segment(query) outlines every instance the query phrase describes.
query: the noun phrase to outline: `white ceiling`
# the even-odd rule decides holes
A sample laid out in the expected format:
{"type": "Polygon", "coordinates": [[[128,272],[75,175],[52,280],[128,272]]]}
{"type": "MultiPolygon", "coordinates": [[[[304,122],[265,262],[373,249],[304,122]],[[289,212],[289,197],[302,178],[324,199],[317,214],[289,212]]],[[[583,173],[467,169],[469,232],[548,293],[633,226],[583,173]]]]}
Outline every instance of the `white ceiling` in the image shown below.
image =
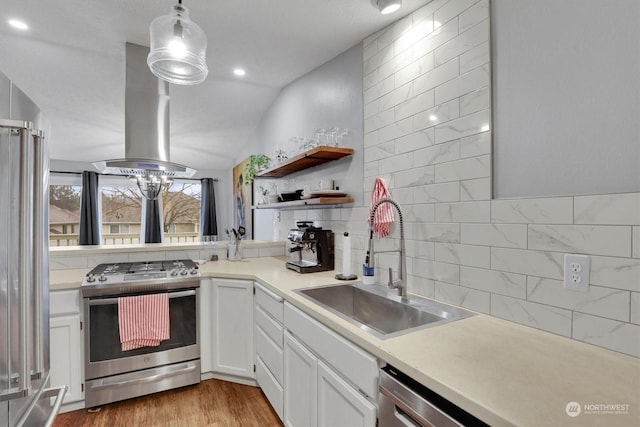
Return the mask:
{"type": "MultiPolygon", "coordinates": [[[[431,0],[405,0],[399,12],[384,16],[366,0],[182,0],[193,20],[203,28],[208,38],[207,59],[210,75],[201,86],[171,86],[171,160],[199,169],[226,169],[232,167],[239,143],[244,145],[281,88],[361,41],[368,36],[431,0]],[[242,79],[233,77],[232,71],[235,66],[244,66],[248,75],[242,79]]],[[[0,12],[0,69],[38,104],[52,124],[50,139],[51,158],[78,161],[93,161],[124,157],[124,119],[125,41],[149,46],[148,26],[154,18],[168,13],[177,0],[3,0],[0,12]],[[25,32],[16,31],[6,23],[11,18],[26,21],[31,28],[25,32]]]]}

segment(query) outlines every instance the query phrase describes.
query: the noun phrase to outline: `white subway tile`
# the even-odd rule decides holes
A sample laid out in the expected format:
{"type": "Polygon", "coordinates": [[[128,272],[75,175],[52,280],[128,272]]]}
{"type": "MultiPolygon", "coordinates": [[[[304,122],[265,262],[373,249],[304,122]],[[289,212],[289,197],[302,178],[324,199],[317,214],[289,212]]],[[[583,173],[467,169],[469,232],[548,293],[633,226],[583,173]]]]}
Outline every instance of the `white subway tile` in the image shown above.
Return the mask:
{"type": "Polygon", "coordinates": [[[434,128],[415,131],[410,134],[395,140],[395,152],[399,154],[413,151],[430,146],[434,145],[434,128]]]}
{"type": "MultiPolygon", "coordinates": [[[[413,80],[415,93],[425,92],[429,90],[432,90],[438,86],[459,76],[459,60],[456,58],[433,69],[434,70],[429,71],[413,80]]],[[[437,102],[437,104],[442,104],[442,102],[437,102]]]]}
{"type": "MultiPolygon", "coordinates": [[[[49,259],[49,268],[52,270],[72,269],[81,268],[87,268],[90,266],[88,263],[88,256],[52,256],[49,259]]],[[[96,265],[91,265],[92,268],[96,265]]]]}
{"type": "Polygon", "coordinates": [[[469,8],[479,0],[457,0],[455,1],[451,1],[445,4],[440,8],[434,12],[434,20],[441,23],[445,23],[462,13],[469,8]]]}
{"type": "Polygon", "coordinates": [[[489,200],[491,197],[491,178],[481,178],[470,180],[460,181],[460,200],[464,201],[467,200],[489,200]]]}
{"type": "Polygon", "coordinates": [[[590,285],[588,293],[564,289],[562,281],[528,276],[527,281],[527,300],[568,309],[622,321],[629,321],[629,312],[630,292],[590,285]]]}
{"type": "Polygon", "coordinates": [[[364,129],[366,133],[372,132],[395,123],[395,115],[393,110],[387,110],[371,116],[364,121],[364,129]]]}
{"type": "Polygon", "coordinates": [[[421,7],[412,13],[413,22],[416,23],[420,22],[424,20],[433,20],[433,16],[434,12],[438,10],[451,0],[433,0],[422,7],[421,7]]]}
{"type": "MultiPolygon", "coordinates": [[[[401,38],[408,32],[414,28],[414,24],[413,19],[411,15],[406,16],[401,18],[394,22],[391,27],[392,33],[393,38],[395,43],[401,38]]],[[[397,48],[395,52],[398,52],[397,48]]]]}
{"type": "Polygon", "coordinates": [[[526,248],[527,242],[527,229],[526,225],[503,224],[469,224],[463,223],[461,226],[461,243],[467,244],[515,248],[526,248]]]}
{"type": "Polygon", "coordinates": [[[489,177],[491,172],[491,156],[489,155],[463,159],[445,163],[436,164],[436,182],[459,181],[480,178],[489,177]]]}
{"type": "Polygon", "coordinates": [[[574,339],[634,356],[640,358],[640,326],[628,323],[624,323],[613,320],[603,318],[577,312],[573,313],[573,337],[574,339]]]}
{"type": "Polygon", "coordinates": [[[398,37],[394,44],[395,53],[401,52],[413,46],[419,41],[433,32],[433,20],[424,20],[414,24],[404,32],[402,36],[398,37]]]}
{"type": "Polygon", "coordinates": [[[455,99],[448,102],[436,106],[423,112],[416,114],[413,118],[413,125],[415,130],[434,127],[435,125],[449,121],[459,117],[459,99],[455,99]]]}
{"type": "Polygon", "coordinates": [[[122,263],[129,262],[129,253],[110,253],[108,254],[103,254],[89,255],[86,257],[87,261],[87,265],[92,267],[101,264],[105,264],[122,263]]]}
{"type": "Polygon", "coordinates": [[[422,74],[420,68],[420,63],[417,61],[412,61],[389,77],[389,78],[393,80],[395,89],[398,88],[410,82],[415,79],[422,74]]]}
{"type": "Polygon", "coordinates": [[[472,267],[462,266],[460,269],[460,284],[463,286],[493,293],[510,296],[523,299],[526,297],[526,276],[518,274],[497,271],[472,267]]]}
{"type": "Polygon", "coordinates": [[[407,292],[417,295],[429,298],[434,298],[435,292],[435,283],[433,280],[413,275],[409,275],[407,282],[407,292]]]}
{"type": "Polygon", "coordinates": [[[489,293],[441,282],[435,282],[435,299],[453,305],[484,313],[489,314],[490,310],[490,295],[489,293]]]}
{"type": "Polygon", "coordinates": [[[414,151],[414,164],[417,166],[421,166],[430,165],[452,161],[458,159],[460,150],[458,141],[446,142],[448,143],[439,144],[414,151]]]}
{"type": "Polygon", "coordinates": [[[630,314],[631,323],[639,324],[640,326],[640,293],[636,292],[632,292],[631,295],[631,316],[630,314]]]}
{"type": "MultiPolygon", "coordinates": [[[[138,253],[131,253],[129,257],[129,262],[137,262],[154,261],[167,259],[165,257],[165,252],[142,252],[138,253]]],[[[179,258],[170,258],[173,259],[181,259],[179,258]]]]}
{"type": "Polygon", "coordinates": [[[377,38],[368,38],[363,41],[363,62],[366,61],[375,55],[378,51],[378,47],[377,38]]]}
{"type": "Polygon", "coordinates": [[[407,50],[398,54],[391,60],[383,64],[376,70],[374,71],[378,73],[378,79],[381,80],[389,77],[393,75],[403,68],[407,66],[414,60],[413,56],[413,52],[411,50],[407,50]]]}
{"type": "MultiPolygon", "coordinates": [[[[379,107],[379,101],[375,100],[368,103],[365,103],[363,109],[364,107],[364,117],[365,119],[369,118],[374,115],[378,114],[380,112],[379,107]]],[[[367,132],[365,128],[365,133],[367,132]]]]}
{"type": "Polygon", "coordinates": [[[460,157],[463,158],[473,157],[491,154],[491,132],[483,132],[465,137],[460,139],[460,157]]]}
{"type": "Polygon", "coordinates": [[[394,155],[380,160],[379,167],[379,172],[382,174],[393,173],[404,169],[411,169],[413,166],[413,158],[411,153],[401,153],[403,154],[394,155]]]}
{"type": "Polygon", "coordinates": [[[490,201],[469,201],[467,202],[445,203],[440,203],[436,204],[436,221],[441,222],[459,222],[482,223],[488,223],[490,216],[490,201]]]}
{"type": "MultiPolygon", "coordinates": [[[[435,88],[435,103],[440,104],[447,101],[481,89],[490,85],[490,68],[488,64],[486,64],[473,69],[451,80],[447,81],[435,88]]],[[[488,119],[486,123],[490,123],[488,119]]]]}
{"type": "Polygon", "coordinates": [[[640,225],[640,193],[629,193],[627,194],[619,194],[588,196],[575,196],[574,200],[575,206],[575,224],[582,224],[619,225],[640,225]]]}
{"type": "Polygon", "coordinates": [[[377,53],[370,58],[364,62],[363,69],[364,74],[369,74],[384,63],[390,61],[393,57],[393,47],[394,46],[390,45],[380,49],[377,53]]]}
{"type": "Polygon", "coordinates": [[[458,35],[458,19],[455,18],[435,29],[434,31],[416,43],[412,49],[414,58],[420,57],[428,53],[433,51],[438,47],[450,40],[454,38],[458,35]]]}
{"type": "Polygon", "coordinates": [[[415,82],[411,82],[404,85],[393,90],[387,94],[379,98],[379,107],[380,111],[384,111],[390,109],[392,109],[406,101],[415,95],[415,82]]]}
{"type": "Polygon", "coordinates": [[[379,70],[374,70],[374,71],[370,73],[363,76],[363,89],[365,90],[369,89],[379,82],[379,70]]]}
{"type": "Polygon", "coordinates": [[[481,0],[468,9],[461,13],[459,17],[459,27],[461,33],[467,30],[481,22],[489,19],[489,0],[481,0]]]}
{"type": "Polygon", "coordinates": [[[457,244],[441,243],[435,243],[435,260],[437,261],[476,267],[485,268],[490,268],[490,248],[483,246],[477,246],[457,244]]]}
{"type": "Polygon", "coordinates": [[[375,146],[367,147],[364,154],[364,161],[367,162],[382,160],[385,160],[391,156],[395,155],[395,145],[394,141],[388,141],[383,143],[379,143],[375,146]]]}
{"type": "Polygon", "coordinates": [[[490,43],[487,41],[477,46],[466,52],[459,57],[460,65],[460,74],[464,74],[476,68],[490,63],[490,43]]]}
{"type": "Polygon", "coordinates": [[[394,140],[395,139],[408,135],[412,132],[412,118],[408,118],[384,127],[379,130],[379,137],[381,142],[394,140]]]}
{"type": "Polygon", "coordinates": [[[630,257],[631,253],[631,227],[617,226],[583,226],[561,225],[528,225],[528,248],[532,249],[602,255],[630,257]]]}
{"type": "Polygon", "coordinates": [[[460,241],[460,224],[426,223],[415,223],[413,224],[407,224],[407,235],[413,236],[413,238],[420,240],[424,240],[436,242],[459,243],[460,241]]]}
{"type": "Polygon", "coordinates": [[[431,203],[418,203],[408,206],[404,206],[403,211],[406,222],[433,222],[435,218],[435,204],[431,203]]]}
{"type": "Polygon", "coordinates": [[[562,279],[564,270],[563,255],[558,253],[526,250],[498,248],[491,248],[491,268],[495,270],[513,272],[527,275],[557,279],[562,279]]]}
{"type": "Polygon", "coordinates": [[[365,104],[369,103],[391,92],[396,88],[393,76],[390,76],[375,84],[375,85],[370,88],[364,91],[363,100],[365,104]]]}
{"type": "Polygon", "coordinates": [[[606,257],[593,256],[591,259],[591,265],[590,282],[597,285],[640,292],[640,260],[628,258],[606,257]]]}
{"type": "Polygon", "coordinates": [[[435,62],[436,66],[462,54],[469,51],[474,47],[484,42],[489,40],[489,20],[487,19],[461,33],[456,37],[450,40],[446,43],[435,49],[435,62]]]}
{"type": "Polygon", "coordinates": [[[416,275],[437,281],[453,284],[459,284],[460,276],[460,266],[455,264],[450,264],[417,258],[413,258],[413,274],[416,275]]]}
{"type": "Polygon", "coordinates": [[[571,197],[558,197],[554,198],[514,199],[491,200],[491,221],[498,223],[515,223],[532,224],[536,223],[549,224],[572,224],[573,216],[573,201],[571,197]]]}
{"type": "Polygon", "coordinates": [[[369,132],[365,133],[363,140],[365,149],[365,155],[368,147],[376,145],[380,143],[379,138],[379,132],[377,131],[372,131],[374,132],[369,132]]]}
{"type": "Polygon", "coordinates": [[[491,90],[489,86],[487,86],[476,91],[468,93],[460,97],[460,115],[462,116],[490,108],[491,106],[491,90]]]}
{"type": "Polygon", "coordinates": [[[284,256],[285,254],[285,250],[284,246],[275,246],[273,247],[264,247],[258,248],[259,250],[259,256],[261,257],[265,257],[284,256]]]}
{"type": "Polygon", "coordinates": [[[459,182],[448,182],[448,183],[425,185],[414,189],[413,199],[418,203],[427,203],[441,202],[458,201],[460,196],[460,186],[459,182]]]}
{"type": "Polygon", "coordinates": [[[430,260],[433,260],[435,251],[433,242],[429,242],[420,240],[407,240],[406,242],[407,256],[413,258],[418,258],[430,260]]]}
{"type": "Polygon", "coordinates": [[[487,131],[490,123],[490,110],[484,110],[465,116],[464,116],[436,126],[435,133],[436,143],[440,143],[460,138],[487,131]]]}
{"type": "Polygon", "coordinates": [[[393,173],[393,178],[394,188],[412,187],[422,185],[430,184],[434,182],[434,167],[418,167],[416,168],[393,173]]]}
{"type": "Polygon", "coordinates": [[[506,296],[491,294],[491,315],[528,326],[568,337],[571,337],[571,330],[572,320],[571,311],[526,301],[506,296]]]}
{"type": "Polygon", "coordinates": [[[632,245],[633,249],[632,253],[632,257],[636,258],[640,258],[640,226],[634,226],[633,229],[633,238],[632,236],[633,241],[632,245]]]}
{"type": "Polygon", "coordinates": [[[426,110],[434,106],[434,98],[433,91],[428,91],[418,95],[395,107],[395,120],[401,120],[426,110]]]}

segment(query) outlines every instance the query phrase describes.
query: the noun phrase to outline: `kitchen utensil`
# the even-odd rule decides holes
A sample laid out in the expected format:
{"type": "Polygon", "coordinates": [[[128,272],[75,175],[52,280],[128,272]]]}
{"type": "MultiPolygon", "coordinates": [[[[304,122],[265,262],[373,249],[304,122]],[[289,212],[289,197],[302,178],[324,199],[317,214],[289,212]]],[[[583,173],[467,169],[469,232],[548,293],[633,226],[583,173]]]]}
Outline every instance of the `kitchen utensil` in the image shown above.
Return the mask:
{"type": "Polygon", "coordinates": [[[280,193],[280,200],[284,202],[288,201],[299,200],[301,199],[304,190],[303,189],[299,189],[292,192],[286,192],[280,193]]]}

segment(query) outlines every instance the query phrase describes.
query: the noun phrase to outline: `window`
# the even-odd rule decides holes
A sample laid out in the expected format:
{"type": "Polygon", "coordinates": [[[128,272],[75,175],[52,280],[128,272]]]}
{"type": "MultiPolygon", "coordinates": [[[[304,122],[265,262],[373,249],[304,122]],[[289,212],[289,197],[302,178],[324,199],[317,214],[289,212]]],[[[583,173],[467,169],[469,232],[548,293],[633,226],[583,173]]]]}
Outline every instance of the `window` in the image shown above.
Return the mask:
{"type": "Polygon", "coordinates": [[[162,193],[164,243],[194,242],[199,240],[201,204],[201,185],[199,181],[180,181],[176,180],[169,188],[162,193]]]}
{"type": "Polygon", "coordinates": [[[73,246],[78,244],[79,232],[80,214],[81,194],[82,186],[81,175],[77,174],[59,174],[53,173],[50,175],[49,198],[49,236],[50,247],[61,246],[73,246]]]}
{"type": "Polygon", "coordinates": [[[140,237],[141,233],[143,199],[135,183],[125,177],[100,175],[101,221],[103,245],[110,245],[137,244],[142,242],[140,237]]]}

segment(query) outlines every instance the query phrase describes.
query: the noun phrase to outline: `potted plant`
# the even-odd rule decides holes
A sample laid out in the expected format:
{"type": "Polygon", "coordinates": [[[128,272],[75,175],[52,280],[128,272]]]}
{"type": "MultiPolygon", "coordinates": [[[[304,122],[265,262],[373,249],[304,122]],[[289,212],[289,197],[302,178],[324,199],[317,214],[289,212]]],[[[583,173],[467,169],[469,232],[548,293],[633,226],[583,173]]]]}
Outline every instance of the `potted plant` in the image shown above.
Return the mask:
{"type": "Polygon", "coordinates": [[[254,180],[256,176],[259,172],[268,168],[271,162],[271,158],[263,154],[259,154],[255,155],[251,155],[249,164],[246,165],[244,171],[245,185],[250,185],[254,180]]]}

